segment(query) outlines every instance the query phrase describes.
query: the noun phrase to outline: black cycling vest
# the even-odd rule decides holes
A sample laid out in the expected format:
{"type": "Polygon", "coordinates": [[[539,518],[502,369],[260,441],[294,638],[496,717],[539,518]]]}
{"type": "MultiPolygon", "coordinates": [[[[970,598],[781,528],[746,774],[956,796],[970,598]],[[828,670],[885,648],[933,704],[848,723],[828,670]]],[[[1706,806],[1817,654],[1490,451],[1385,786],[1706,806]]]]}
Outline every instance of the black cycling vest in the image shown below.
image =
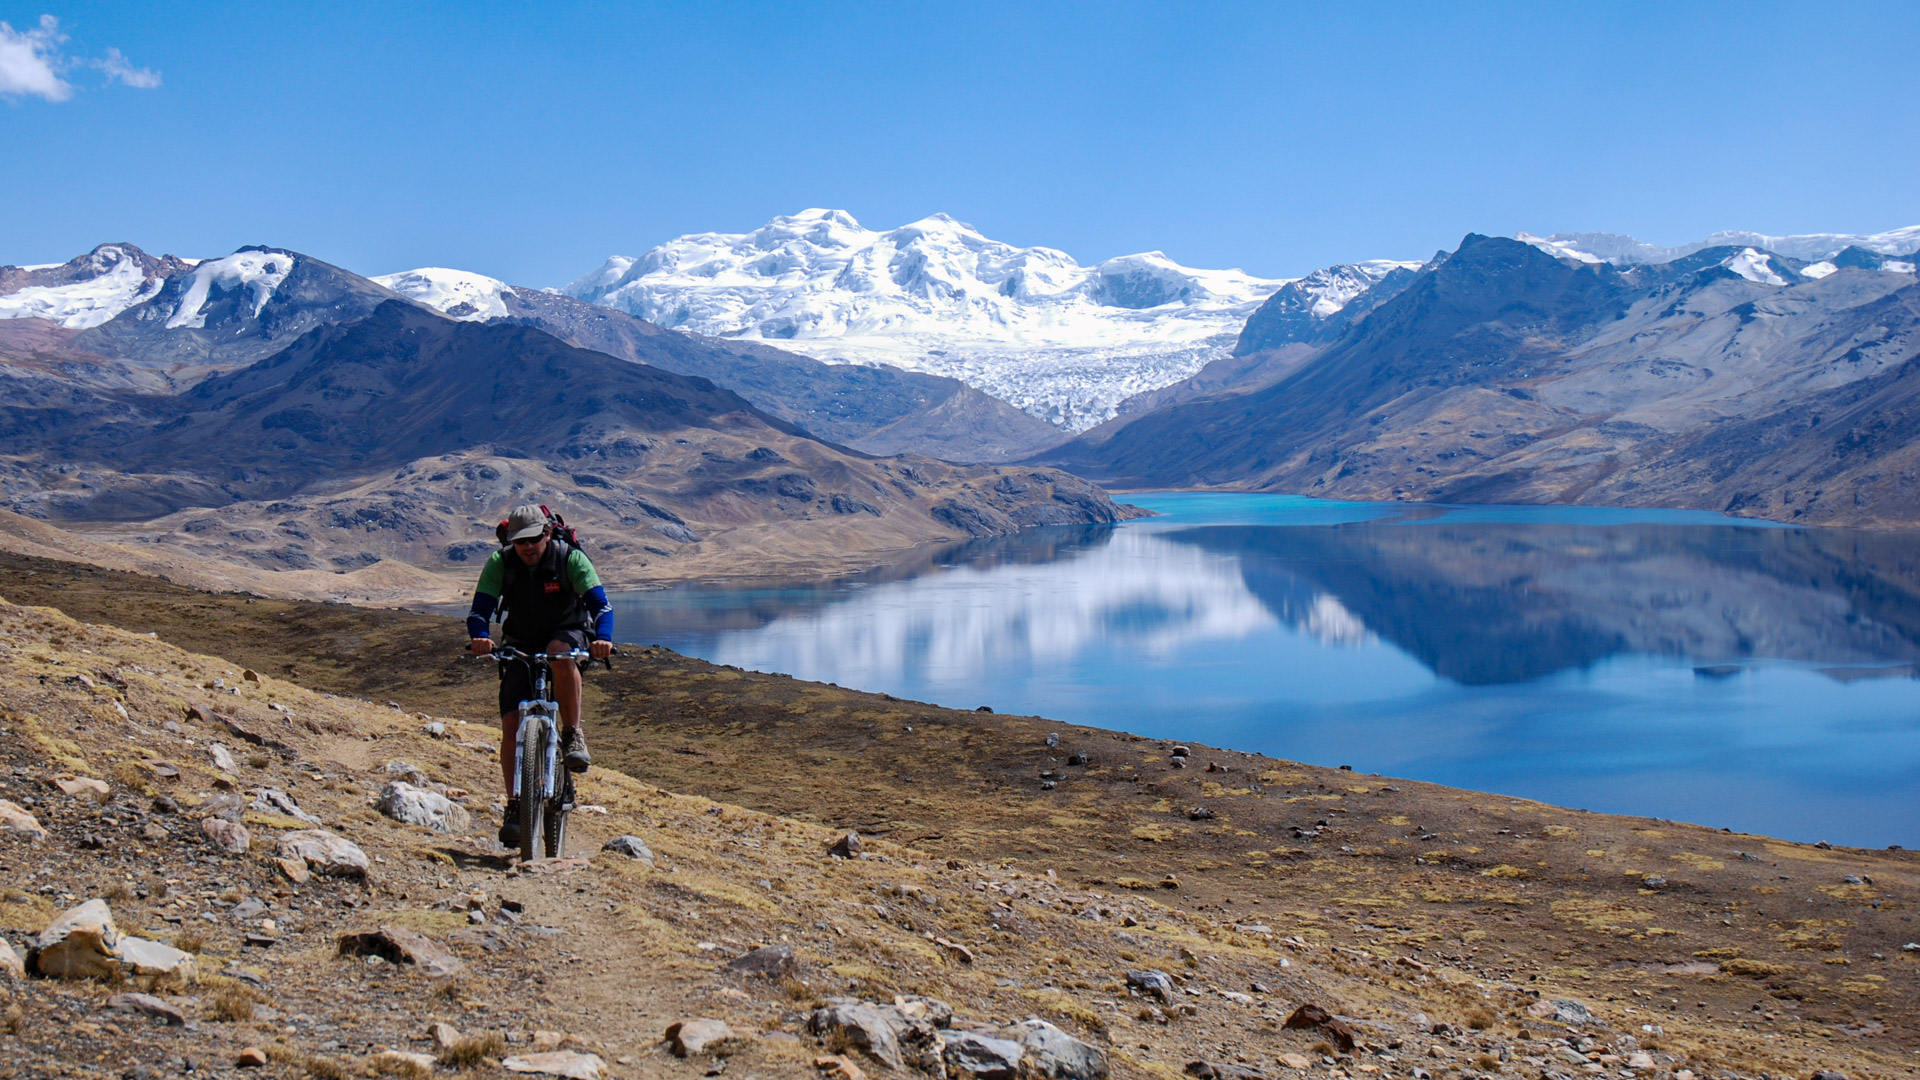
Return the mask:
{"type": "Polygon", "coordinates": [[[592,623],[584,598],[573,591],[567,570],[567,564],[571,549],[560,539],[552,538],[542,558],[532,566],[527,566],[511,548],[502,553],[502,602],[507,613],[503,633],[504,639],[535,649],[544,648],[556,632],[564,630],[590,630],[592,623]]]}

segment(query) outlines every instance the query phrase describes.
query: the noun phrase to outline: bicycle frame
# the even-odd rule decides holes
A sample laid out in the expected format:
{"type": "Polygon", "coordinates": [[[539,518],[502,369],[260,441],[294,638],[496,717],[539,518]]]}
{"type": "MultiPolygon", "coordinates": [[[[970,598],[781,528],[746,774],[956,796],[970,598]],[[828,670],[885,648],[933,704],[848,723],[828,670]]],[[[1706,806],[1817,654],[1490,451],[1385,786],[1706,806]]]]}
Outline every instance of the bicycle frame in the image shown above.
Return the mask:
{"type": "Polygon", "coordinates": [[[559,857],[564,853],[567,816],[574,806],[574,787],[572,775],[559,767],[559,711],[550,691],[552,662],[558,660],[585,661],[592,657],[585,649],[551,653],[527,653],[507,645],[497,645],[490,657],[498,662],[518,662],[528,664],[532,679],[531,698],[519,703],[520,720],[516,733],[513,794],[520,800],[521,861],[559,857]]]}

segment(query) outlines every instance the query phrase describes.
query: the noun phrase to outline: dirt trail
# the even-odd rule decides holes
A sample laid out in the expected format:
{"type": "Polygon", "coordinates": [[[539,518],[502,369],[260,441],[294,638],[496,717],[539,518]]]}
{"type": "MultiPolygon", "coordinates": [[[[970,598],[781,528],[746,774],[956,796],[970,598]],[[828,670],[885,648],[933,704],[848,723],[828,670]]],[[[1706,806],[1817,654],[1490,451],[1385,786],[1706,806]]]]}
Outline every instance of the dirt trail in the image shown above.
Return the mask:
{"type": "Polygon", "coordinates": [[[476,1076],[555,1031],[623,1077],[702,1075],[710,1058],[675,1059],[659,1041],[672,1021],[715,1016],[740,1032],[724,1069],[736,1076],[807,1076],[826,1049],[805,1027],[816,998],[925,993],[982,1025],[1038,1016],[1104,1050],[1116,1076],[1175,1076],[1197,1059],[1280,1075],[1634,1076],[1906,1075],[1916,1064],[1916,863],[1913,853],[1818,848],[1646,819],[1609,816],[1198,747],[1177,762],[1172,744],[1030,718],[970,713],[729,669],[638,646],[588,691],[596,757],[570,850],[586,858],[522,870],[492,844],[491,673],[454,655],[462,632],[450,618],[196,591],[133,575],[6,556],[0,581],[0,797],[25,806],[51,834],[37,843],[0,836],[0,935],[20,946],[70,903],[104,896],[124,930],[198,949],[201,979],[150,987],[183,1011],[185,1028],[107,1008],[110,994],[140,988],[38,979],[7,984],[0,1076],[231,1075],[244,1046],[267,1050],[266,1076],[333,1076],[378,1071],[381,1049],[434,1053],[427,1027],[440,1019],[470,1035],[476,1076]],[[289,880],[274,860],[279,836],[309,826],[276,811],[245,810],[250,851],[223,855],[202,836],[199,817],[271,786],[372,858],[369,881],[289,880]],[[466,969],[450,979],[337,954],[341,933],[406,926],[447,944],[466,969]],[[372,806],[399,761],[472,812],[470,827],[452,835],[391,821],[372,806]],[[1325,1032],[1279,1026],[1308,1001],[1351,1019],[1360,1043],[1344,1055],[1325,1032]],[[797,967],[780,978],[750,978],[724,965],[763,944],[791,945],[797,967]],[[1129,990],[1126,972],[1152,967],[1178,977],[1165,1000],[1129,990]],[[60,773],[104,780],[107,796],[67,795],[48,785],[60,773]],[[651,864],[599,849],[620,833],[645,840],[651,864]],[[863,858],[831,859],[827,846],[850,829],[862,836],[863,858]],[[1581,1002],[1592,1023],[1553,1017],[1556,999],[1581,1002]]]}

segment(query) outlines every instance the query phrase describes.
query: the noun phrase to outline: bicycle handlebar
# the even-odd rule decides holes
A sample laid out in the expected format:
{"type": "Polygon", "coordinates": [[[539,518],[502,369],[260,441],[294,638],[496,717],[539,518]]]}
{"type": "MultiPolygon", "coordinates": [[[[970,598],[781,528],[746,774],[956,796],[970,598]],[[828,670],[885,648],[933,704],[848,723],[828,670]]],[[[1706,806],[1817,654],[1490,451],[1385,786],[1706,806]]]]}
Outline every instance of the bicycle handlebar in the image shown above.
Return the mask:
{"type": "MultiPolygon", "coordinates": [[[[505,644],[495,644],[492,652],[480,657],[498,662],[519,660],[524,661],[541,661],[550,663],[559,660],[570,660],[585,663],[595,660],[590,651],[582,649],[574,649],[562,652],[527,652],[505,644]]],[[[610,657],[598,660],[611,671],[610,657]]]]}
{"type": "Polygon", "coordinates": [[[576,649],[560,652],[547,653],[541,652],[529,653],[507,645],[495,645],[493,651],[487,657],[496,660],[542,660],[550,662],[557,660],[583,660],[593,658],[588,650],[576,649]]]}

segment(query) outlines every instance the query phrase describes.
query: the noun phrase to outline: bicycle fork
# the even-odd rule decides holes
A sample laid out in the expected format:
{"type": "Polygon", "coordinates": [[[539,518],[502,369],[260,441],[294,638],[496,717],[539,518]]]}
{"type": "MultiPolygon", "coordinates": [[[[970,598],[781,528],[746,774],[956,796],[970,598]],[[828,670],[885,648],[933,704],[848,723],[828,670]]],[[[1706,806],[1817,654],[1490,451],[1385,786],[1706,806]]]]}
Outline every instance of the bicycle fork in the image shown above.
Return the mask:
{"type": "Polygon", "coordinates": [[[558,726],[554,707],[550,703],[529,701],[521,704],[521,721],[516,737],[515,757],[513,773],[513,796],[521,797],[521,779],[524,774],[524,757],[529,736],[544,727],[552,734],[544,740],[545,754],[541,766],[541,776],[546,777],[549,797],[553,794],[554,780],[558,758],[558,726]]]}

